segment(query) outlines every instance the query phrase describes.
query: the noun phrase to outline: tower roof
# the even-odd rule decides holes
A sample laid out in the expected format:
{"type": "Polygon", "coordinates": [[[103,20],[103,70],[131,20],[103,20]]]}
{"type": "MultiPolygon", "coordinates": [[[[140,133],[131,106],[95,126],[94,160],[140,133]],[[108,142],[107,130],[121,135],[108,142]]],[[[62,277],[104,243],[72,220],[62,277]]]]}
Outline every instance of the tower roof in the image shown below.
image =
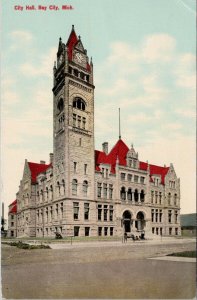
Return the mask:
{"type": "Polygon", "coordinates": [[[72,56],[73,48],[76,44],[78,41],[78,40],[77,36],[75,32],[74,25],[72,25],[72,29],[70,35],[66,44],[66,45],[68,49],[68,56],[69,60],[72,60],[72,56]]]}

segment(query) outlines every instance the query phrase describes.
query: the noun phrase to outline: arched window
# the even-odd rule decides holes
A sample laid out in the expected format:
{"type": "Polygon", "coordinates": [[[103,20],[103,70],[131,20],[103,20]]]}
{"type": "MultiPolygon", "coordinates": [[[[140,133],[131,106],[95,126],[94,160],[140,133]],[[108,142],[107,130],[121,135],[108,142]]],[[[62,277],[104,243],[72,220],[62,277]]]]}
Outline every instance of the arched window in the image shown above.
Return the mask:
{"type": "Polygon", "coordinates": [[[62,98],[61,97],[57,104],[58,113],[62,112],[64,108],[64,102],[62,98]]]}
{"type": "Polygon", "coordinates": [[[46,197],[48,200],[48,187],[46,187],[46,197]]]}
{"type": "Polygon", "coordinates": [[[141,190],[140,197],[141,202],[144,202],[145,198],[145,195],[144,190],[141,190]]]}
{"type": "Polygon", "coordinates": [[[60,195],[60,184],[58,180],[57,185],[58,195],[60,195]]]}
{"type": "Polygon", "coordinates": [[[72,182],[72,195],[77,195],[77,185],[78,183],[76,179],[73,179],[72,182]]]}
{"type": "Polygon", "coordinates": [[[132,200],[132,189],[130,187],[128,190],[127,196],[128,200],[132,200]]]}
{"type": "Polygon", "coordinates": [[[85,111],[85,107],[86,103],[85,102],[82,98],[78,97],[75,97],[74,101],[73,102],[73,107],[81,110],[85,111]]]}
{"type": "Polygon", "coordinates": [[[83,183],[83,195],[86,196],[87,196],[88,188],[88,182],[85,180],[83,183]]]}
{"type": "Polygon", "coordinates": [[[126,200],[126,192],[125,187],[122,187],[120,191],[120,196],[121,200],[126,200]]]}
{"type": "Polygon", "coordinates": [[[177,203],[177,194],[174,194],[174,204],[176,207],[177,203]]]}
{"type": "Polygon", "coordinates": [[[135,189],[134,196],[134,200],[137,201],[138,201],[138,191],[139,190],[135,189]]]}
{"type": "Polygon", "coordinates": [[[168,205],[171,205],[171,193],[168,193],[168,205]]]}
{"type": "Polygon", "coordinates": [[[63,178],[62,180],[63,192],[64,195],[65,193],[65,182],[63,178]]]}

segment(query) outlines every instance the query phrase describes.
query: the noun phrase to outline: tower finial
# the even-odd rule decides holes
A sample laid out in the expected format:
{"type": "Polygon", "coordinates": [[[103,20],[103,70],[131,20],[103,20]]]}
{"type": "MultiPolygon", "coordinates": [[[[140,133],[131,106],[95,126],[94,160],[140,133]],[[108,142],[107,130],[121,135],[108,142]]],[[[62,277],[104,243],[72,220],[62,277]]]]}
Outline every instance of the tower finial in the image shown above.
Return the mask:
{"type": "Polygon", "coordinates": [[[74,25],[72,25],[72,30],[74,30],[74,25]]]}
{"type": "Polygon", "coordinates": [[[119,109],[119,139],[121,139],[121,130],[120,117],[120,107],[119,109]]]}

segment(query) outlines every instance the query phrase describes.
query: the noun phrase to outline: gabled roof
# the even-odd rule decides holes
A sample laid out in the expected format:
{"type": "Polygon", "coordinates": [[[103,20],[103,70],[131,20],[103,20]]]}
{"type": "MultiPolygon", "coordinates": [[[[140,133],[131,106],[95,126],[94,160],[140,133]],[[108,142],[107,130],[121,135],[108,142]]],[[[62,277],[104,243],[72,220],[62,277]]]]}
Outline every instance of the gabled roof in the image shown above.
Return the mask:
{"type": "Polygon", "coordinates": [[[39,174],[45,172],[50,166],[51,168],[51,164],[42,164],[30,162],[28,162],[29,168],[31,172],[31,178],[33,183],[36,183],[36,178],[38,175],[39,174]]]}
{"type": "MultiPolygon", "coordinates": [[[[120,139],[118,141],[112,149],[107,156],[104,152],[96,150],[95,151],[95,167],[96,171],[100,171],[100,169],[99,165],[103,163],[104,164],[110,164],[111,166],[111,173],[115,173],[116,160],[117,161],[118,159],[119,165],[126,166],[127,164],[126,160],[127,154],[129,150],[128,146],[120,139]]],[[[139,162],[139,169],[142,170],[147,171],[149,166],[150,177],[150,181],[152,181],[152,175],[160,175],[161,177],[161,183],[164,184],[165,182],[165,177],[168,172],[169,168],[170,167],[164,167],[153,165],[143,162],[139,162]]]]}

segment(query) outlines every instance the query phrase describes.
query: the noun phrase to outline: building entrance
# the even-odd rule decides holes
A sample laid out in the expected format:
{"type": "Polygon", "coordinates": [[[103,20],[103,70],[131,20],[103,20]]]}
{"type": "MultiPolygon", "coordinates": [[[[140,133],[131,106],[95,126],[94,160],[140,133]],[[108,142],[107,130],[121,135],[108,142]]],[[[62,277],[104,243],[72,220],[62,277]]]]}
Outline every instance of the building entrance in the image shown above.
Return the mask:
{"type": "Polygon", "coordinates": [[[131,215],[130,210],[129,212],[128,210],[124,212],[123,215],[123,220],[124,232],[131,232],[131,226],[132,222],[131,219],[131,215]]]}
{"type": "Polygon", "coordinates": [[[137,217],[136,223],[135,226],[137,229],[138,230],[144,230],[145,224],[144,213],[142,212],[138,212],[137,217]]]}

